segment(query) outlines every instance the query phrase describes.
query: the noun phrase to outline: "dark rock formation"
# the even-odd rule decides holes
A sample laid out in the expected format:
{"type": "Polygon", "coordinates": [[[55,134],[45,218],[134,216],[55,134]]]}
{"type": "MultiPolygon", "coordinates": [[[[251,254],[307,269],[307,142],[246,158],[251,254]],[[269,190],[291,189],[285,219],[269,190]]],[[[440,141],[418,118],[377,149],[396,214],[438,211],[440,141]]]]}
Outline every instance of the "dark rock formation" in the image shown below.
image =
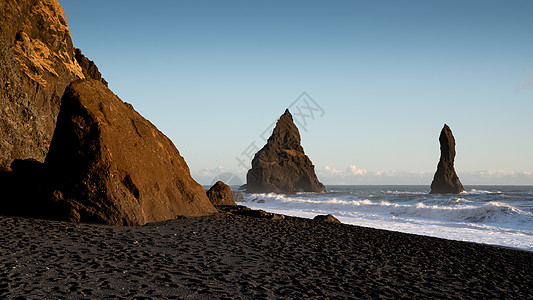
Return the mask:
{"type": "Polygon", "coordinates": [[[326,215],[319,215],[315,216],[313,220],[318,221],[324,222],[341,223],[337,218],[330,214],[326,215]]]}
{"type": "Polygon", "coordinates": [[[150,123],[112,93],[95,64],[74,48],[63,9],[56,0],[22,0],[18,1],[0,1],[0,124],[0,214],[47,218],[61,220],[94,222],[118,225],[137,225],[174,218],[180,215],[205,215],[216,211],[201,186],[192,179],[187,165],[171,141],[150,123]]]}
{"type": "Polygon", "coordinates": [[[315,192],[319,193],[326,192],[324,185],[319,182],[315,173],[313,164],[305,154],[303,148],[300,143],[300,136],[297,128],[288,109],[287,109],[277,122],[272,134],[269,138],[266,145],[256,153],[252,161],[252,167],[247,174],[247,184],[244,186],[247,192],[256,193],[269,192],[289,194],[299,192],[315,192]]]}
{"type": "Polygon", "coordinates": [[[131,105],[124,103],[101,82],[90,79],[76,81],[69,85],[64,93],[55,131],[45,163],[54,181],[51,185],[53,197],[68,204],[70,208],[69,221],[95,222],[116,225],[141,225],[146,223],[171,219],[180,215],[197,216],[217,212],[209,201],[203,188],[193,180],[188,167],[173,143],[152,124],[136,112],[131,105]]]}
{"type": "Polygon", "coordinates": [[[213,205],[236,205],[230,187],[221,181],[217,181],[206,193],[209,199],[213,205]]]}
{"type": "Polygon", "coordinates": [[[0,1],[0,101],[2,105],[0,111],[0,168],[7,168],[14,159],[33,158],[42,162],[47,154],[59,110],[61,97],[66,86],[74,80],[85,78],[87,74],[97,74],[95,66],[84,69],[77,61],[67,22],[65,18],[63,9],[56,0],[46,0],[36,1],[24,0],[22,1],[0,1]]]}
{"type": "Polygon", "coordinates": [[[85,78],[90,78],[101,82],[105,85],[108,86],[108,85],[107,81],[103,78],[97,67],[95,63],[83,55],[81,49],[77,48],[75,48],[75,58],[78,63],[81,67],[85,78]]]}
{"type": "Polygon", "coordinates": [[[442,130],[439,138],[441,154],[439,164],[438,162],[437,169],[431,187],[430,194],[446,194],[450,193],[454,194],[461,193],[464,189],[454,169],[454,161],[456,153],[455,150],[455,139],[449,127],[445,124],[442,130]]]}
{"type": "Polygon", "coordinates": [[[237,215],[241,215],[256,218],[260,218],[274,220],[282,220],[286,217],[283,215],[272,213],[261,210],[253,210],[247,207],[238,205],[236,206],[216,206],[219,210],[230,214],[237,215]]]}

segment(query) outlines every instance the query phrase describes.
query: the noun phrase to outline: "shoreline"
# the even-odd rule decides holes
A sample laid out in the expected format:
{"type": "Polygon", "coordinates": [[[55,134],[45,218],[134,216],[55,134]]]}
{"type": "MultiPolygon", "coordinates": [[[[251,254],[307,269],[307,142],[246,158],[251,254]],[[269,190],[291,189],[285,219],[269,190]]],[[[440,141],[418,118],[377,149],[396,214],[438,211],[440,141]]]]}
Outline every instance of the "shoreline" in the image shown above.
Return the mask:
{"type": "Polygon", "coordinates": [[[252,209],[262,209],[272,212],[308,218],[312,218],[318,214],[334,214],[342,223],[394,231],[431,236],[460,241],[467,241],[533,251],[533,232],[530,200],[533,200],[533,190],[529,187],[518,188],[499,186],[493,188],[477,186],[467,187],[471,192],[455,195],[429,195],[424,192],[424,186],[379,186],[375,187],[349,186],[339,186],[336,190],[326,195],[303,194],[294,196],[280,196],[272,194],[258,194],[244,197],[252,209]],[[266,202],[256,203],[255,199],[261,199],[266,202]]]}
{"type": "Polygon", "coordinates": [[[439,297],[476,298],[484,297],[527,298],[533,294],[533,252],[512,248],[458,241],[343,224],[326,223],[295,217],[271,220],[221,212],[205,217],[186,217],[134,227],[83,224],[0,216],[1,257],[0,292],[1,297],[26,296],[32,298],[77,298],[114,297],[181,298],[206,299],[230,297],[240,299],[273,298],[334,298],[355,297],[416,298],[439,297]]]}
{"type": "MultiPolygon", "coordinates": [[[[522,251],[529,252],[533,253],[533,249],[530,250],[528,249],[497,244],[485,243],[473,241],[455,239],[436,236],[430,235],[426,235],[419,233],[406,232],[402,231],[383,228],[379,228],[368,226],[348,223],[346,222],[342,222],[343,218],[342,217],[338,217],[342,224],[350,226],[360,227],[386,231],[394,233],[399,233],[419,236],[422,237],[429,237],[439,239],[452,241],[466,243],[470,243],[478,245],[484,245],[493,247],[497,247],[506,249],[522,251]]],[[[271,213],[279,214],[296,218],[300,218],[309,220],[313,220],[313,217],[308,217],[292,215],[284,214],[279,211],[267,211],[271,213]]],[[[255,210],[262,208],[257,207],[251,208],[255,210]]]]}

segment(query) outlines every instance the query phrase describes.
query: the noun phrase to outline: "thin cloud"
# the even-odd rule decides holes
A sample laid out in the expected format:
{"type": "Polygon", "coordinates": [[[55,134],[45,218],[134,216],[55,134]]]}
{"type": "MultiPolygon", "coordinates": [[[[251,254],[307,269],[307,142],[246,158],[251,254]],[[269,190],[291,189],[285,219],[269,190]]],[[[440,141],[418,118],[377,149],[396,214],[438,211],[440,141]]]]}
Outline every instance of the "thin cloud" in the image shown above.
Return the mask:
{"type": "Polygon", "coordinates": [[[221,166],[211,169],[204,169],[196,171],[191,171],[191,176],[199,183],[203,185],[210,185],[219,180],[220,180],[230,185],[239,185],[244,184],[247,170],[243,169],[228,169],[221,166]]]}
{"type": "Polygon", "coordinates": [[[464,174],[460,175],[462,181],[471,184],[482,184],[519,185],[533,185],[533,172],[529,171],[518,171],[500,170],[494,169],[492,170],[484,170],[480,171],[464,172],[464,174]]]}
{"type": "Polygon", "coordinates": [[[351,175],[358,176],[362,176],[368,173],[366,169],[361,169],[354,165],[350,165],[347,169],[346,172],[351,175]]]}
{"type": "MultiPolygon", "coordinates": [[[[337,169],[325,164],[322,168],[316,168],[316,172],[319,180],[326,185],[355,185],[360,184],[393,185],[411,184],[418,185],[430,185],[433,179],[434,171],[409,171],[387,170],[370,170],[354,165],[350,165],[344,170],[337,169]]],[[[489,170],[471,171],[465,171],[457,170],[461,182],[466,185],[533,185],[533,171],[514,171],[494,169],[489,170]]],[[[209,185],[220,179],[225,180],[230,180],[235,185],[245,184],[247,169],[228,169],[220,166],[212,169],[204,169],[191,172],[192,177],[201,184],[205,185],[209,185]]]]}
{"type": "MultiPolygon", "coordinates": [[[[339,185],[367,184],[388,185],[403,184],[430,185],[433,179],[434,171],[430,172],[424,171],[408,171],[386,170],[369,170],[352,165],[348,166],[344,172],[326,165],[322,169],[317,169],[317,173],[319,180],[326,184],[339,185]]],[[[491,184],[502,185],[533,185],[533,171],[513,171],[492,169],[494,170],[469,171],[465,172],[457,171],[459,177],[463,184],[470,185],[474,184],[477,185],[491,184]]]]}

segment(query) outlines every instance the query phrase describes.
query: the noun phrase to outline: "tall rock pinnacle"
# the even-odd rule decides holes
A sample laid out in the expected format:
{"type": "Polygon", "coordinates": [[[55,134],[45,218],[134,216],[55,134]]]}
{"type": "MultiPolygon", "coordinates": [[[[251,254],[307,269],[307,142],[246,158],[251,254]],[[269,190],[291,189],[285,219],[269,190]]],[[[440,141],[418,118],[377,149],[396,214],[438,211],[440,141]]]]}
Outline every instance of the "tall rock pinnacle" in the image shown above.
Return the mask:
{"type": "Polygon", "coordinates": [[[448,194],[446,193],[456,194],[465,191],[454,169],[454,161],[456,153],[455,150],[455,140],[450,128],[445,124],[442,130],[439,138],[441,155],[433,181],[431,185],[431,194],[448,194]]]}
{"type": "Polygon", "coordinates": [[[277,122],[272,134],[263,148],[256,153],[252,161],[252,167],[247,174],[247,183],[245,186],[248,192],[256,193],[261,192],[269,192],[289,194],[299,192],[326,192],[324,185],[318,181],[312,162],[304,152],[301,142],[299,131],[293,121],[291,113],[287,109],[277,122]]]}

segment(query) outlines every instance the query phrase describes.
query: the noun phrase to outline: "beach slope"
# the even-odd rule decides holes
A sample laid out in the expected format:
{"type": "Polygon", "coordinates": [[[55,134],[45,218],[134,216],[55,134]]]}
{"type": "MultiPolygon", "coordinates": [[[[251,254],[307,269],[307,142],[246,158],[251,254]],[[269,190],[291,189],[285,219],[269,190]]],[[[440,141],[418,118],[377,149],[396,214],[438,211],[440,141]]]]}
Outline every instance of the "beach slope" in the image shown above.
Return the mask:
{"type": "Polygon", "coordinates": [[[496,298],[527,298],[533,296],[533,252],[400,233],[291,217],[275,220],[220,213],[203,217],[188,217],[137,227],[123,227],[72,223],[0,216],[0,294],[2,298],[21,296],[33,298],[121,298],[146,297],[156,299],[172,297],[206,299],[230,297],[236,299],[325,297],[330,298],[356,297],[361,298],[430,298],[453,297],[465,299],[496,298]]]}

